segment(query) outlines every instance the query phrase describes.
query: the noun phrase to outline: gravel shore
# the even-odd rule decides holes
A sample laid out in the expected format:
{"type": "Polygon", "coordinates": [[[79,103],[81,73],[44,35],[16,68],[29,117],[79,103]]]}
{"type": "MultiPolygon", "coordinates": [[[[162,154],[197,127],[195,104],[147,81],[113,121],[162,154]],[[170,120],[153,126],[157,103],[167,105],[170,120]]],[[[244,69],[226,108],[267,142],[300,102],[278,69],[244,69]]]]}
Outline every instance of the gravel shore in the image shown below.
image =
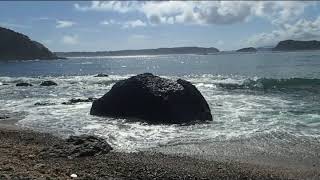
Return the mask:
{"type": "Polygon", "coordinates": [[[72,158],[43,156],[43,150],[58,144],[63,144],[64,140],[49,134],[35,132],[28,130],[23,130],[11,125],[5,124],[0,124],[0,179],[83,179],[320,179],[320,171],[302,171],[295,169],[277,168],[266,166],[259,166],[247,163],[231,162],[221,162],[210,160],[202,160],[186,156],[170,155],[154,152],[149,152],[127,153],[112,151],[107,154],[85,157],[72,158]]]}

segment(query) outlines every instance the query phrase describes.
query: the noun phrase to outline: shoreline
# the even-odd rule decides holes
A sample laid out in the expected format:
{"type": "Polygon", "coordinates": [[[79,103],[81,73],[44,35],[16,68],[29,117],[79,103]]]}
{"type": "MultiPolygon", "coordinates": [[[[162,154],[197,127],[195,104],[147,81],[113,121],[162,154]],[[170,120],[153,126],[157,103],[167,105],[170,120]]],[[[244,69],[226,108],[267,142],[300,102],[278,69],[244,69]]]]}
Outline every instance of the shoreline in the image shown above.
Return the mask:
{"type": "Polygon", "coordinates": [[[61,144],[64,140],[50,134],[36,132],[28,129],[24,129],[14,125],[14,121],[0,122],[0,179],[20,178],[25,177],[33,178],[64,179],[71,179],[71,174],[76,174],[79,179],[104,179],[108,178],[115,179],[204,179],[302,179],[316,179],[320,178],[320,172],[315,170],[289,168],[238,162],[231,160],[228,161],[216,159],[203,159],[182,154],[171,154],[154,151],[146,151],[133,153],[129,153],[112,151],[107,154],[87,157],[82,157],[71,159],[60,157],[44,157],[40,155],[44,148],[52,147],[56,144],[61,144]]]}

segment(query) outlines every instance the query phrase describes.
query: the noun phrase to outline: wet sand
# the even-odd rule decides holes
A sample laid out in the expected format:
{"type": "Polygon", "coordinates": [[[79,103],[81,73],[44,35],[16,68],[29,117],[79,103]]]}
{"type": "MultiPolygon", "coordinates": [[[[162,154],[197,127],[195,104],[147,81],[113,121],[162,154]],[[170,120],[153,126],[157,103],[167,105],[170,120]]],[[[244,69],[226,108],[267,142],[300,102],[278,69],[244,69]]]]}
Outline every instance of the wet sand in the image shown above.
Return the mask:
{"type": "Polygon", "coordinates": [[[72,179],[71,175],[76,174],[78,179],[320,179],[320,172],[312,170],[287,168],[236,162],[231,160],[227,161],[219,161],[211,159],[207,160],[188,156],[164,154],[157,152],[150,152],[126,153],[113,151],[107,154],[88,157],[71,158],[41,156],[43,150],[56,144],[61,144],[64,140],[49,134],[34,132],[34,131],[22,129],[12,125],[12,122],[0,123],[0,179],[22,179],[26,178],[35,179],[72,179]]]}
{"type": "Polygon", "coordinates": [[[287,141],[288,136],[282,139],[280,138],[265,138],[258,136],[259,137],[254,137],[239,139],[203,143],[185,144],[180,144],[154,148],[154,151],[166,154],[174,154],[184,156],[191,156],[200,159],[222,161],[228,161],[230,160],[252,164],[284,168],[290,168],[299,170],[318,171],[320,170],[320,142],[316,139],[305,139],[297,138],[293,140],[287,141]]]}

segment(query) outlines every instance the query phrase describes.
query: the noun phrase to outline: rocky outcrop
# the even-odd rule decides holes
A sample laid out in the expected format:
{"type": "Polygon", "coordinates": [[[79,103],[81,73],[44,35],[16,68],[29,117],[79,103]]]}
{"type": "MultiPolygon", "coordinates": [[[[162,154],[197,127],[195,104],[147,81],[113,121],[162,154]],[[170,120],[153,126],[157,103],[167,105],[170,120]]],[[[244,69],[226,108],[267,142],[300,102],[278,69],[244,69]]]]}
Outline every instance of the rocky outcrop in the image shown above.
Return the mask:
{"type": "Polygon", "coordinates": [[[44,81],[39,85],[42,86],[57,86],[58,84],[52,81],[44,81]]]}
{"type": "Polygon", "coordinates": [[[16,86],[34,86],[32,84],[24,82],[20,82],[22,83],[17,83],[16,86]]]}
{"type": "Polygon", "coordinates": [[[257,52],[257,49],[252,47],[249,47],[245,48],[239,49],[235,52],[257,52]]]}
{"type": "Polygon", "coordinates": [[[23,60],[44,59],[56,59],[60,58],[58,57],[43,45],[38,42],[29,39],[29,37],[11,30],[9,29],[4,28],[0,27],[0,60],[23,60]]]}
{"type": "Polygon", "coordinates": [[[57,144],[51,147],[44,149],[42,153],[43,156],[62,157],[74,158],[78,157],[93,156],[100,154],[105,154],[110,152],[110,151],[114,149],[103,139],[95,136],[87,135],[82,135],[78,136],[71,136],[62,143],[57,144]]]}
{"type": "Polygon", "coordinates": [[[90,113],[92,115],[118,117],[127,117],[142,120],[151,123],[167,123],[171,124],[176,123],[187,123],[199,120],[199,121],[212,120],[212,117],[209,106],[204,98],[194,85],[187,81],[180,79],[175,81],[155,76],[150,73],[145,73],[117,82],[108,93],[93,102],[90,113]]]}
{"type": "Polygon", "coordinates": [[[273,47],[273,51],[287,51],[304,50],[320,50],[320,41],[312,40],[314,41],[300,41],[290,40],[286,40],[284,41],[280,41],[274,49],[273,47]]]}

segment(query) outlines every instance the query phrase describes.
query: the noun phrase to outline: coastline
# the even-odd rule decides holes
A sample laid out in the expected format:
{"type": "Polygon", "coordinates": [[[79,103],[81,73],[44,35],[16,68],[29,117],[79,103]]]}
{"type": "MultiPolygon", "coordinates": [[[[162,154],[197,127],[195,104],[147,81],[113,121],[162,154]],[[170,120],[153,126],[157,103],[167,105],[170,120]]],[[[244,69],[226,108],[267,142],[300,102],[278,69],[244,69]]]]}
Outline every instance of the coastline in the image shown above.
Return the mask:
{"type": "Polygon", "coordinates": [[[41,133],[26,129],[23,129],[14,125],[15,121],[0,121],[0,179],[21,178],[27,177],[32,179],[35,178],[60,179],[72,179],[70,174],[76,174],[79,179],[179,179],[318,179],[320,175],[319,171],[312,170],[263,165],[259,165],[251,163],[242,163],[231,160],[228,161],[216,159],[203,159],[182,154],[166,154],[154,151],[148,151],[132,153],[128,153],[112,151],[107,154],[88,157],[82,157],[71,159],[60,157],[52,157],[40,156],[43,149],[54,146],[56,144],[61,144],[64,140],[49,134],[41,133]]]}

